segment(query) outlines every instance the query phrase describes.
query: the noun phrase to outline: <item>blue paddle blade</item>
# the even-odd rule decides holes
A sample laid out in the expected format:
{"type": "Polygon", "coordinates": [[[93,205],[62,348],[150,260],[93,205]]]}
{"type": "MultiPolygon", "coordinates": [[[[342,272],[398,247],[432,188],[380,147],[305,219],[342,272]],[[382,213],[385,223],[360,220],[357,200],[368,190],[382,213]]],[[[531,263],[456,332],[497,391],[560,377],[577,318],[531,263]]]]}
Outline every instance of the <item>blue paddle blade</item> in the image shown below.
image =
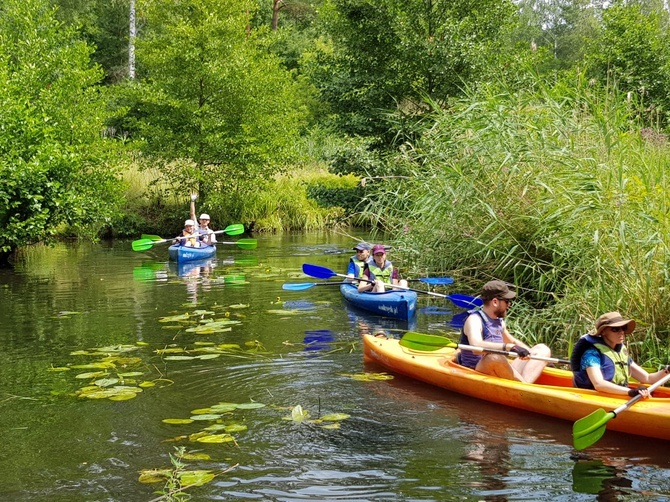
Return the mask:
{"type": "Polygon", "coordinates": [[[430,285],[448,285],[454,283],[454,279],[450,277],[428,277],[424,278],[420,278],[419,281],[430,285]]]}
{"type": "Polygon", "coordinates": [[[286,283],[282,285],[282,289],[286,290],[295,291],[301,291],[312,288],[313,287],[317,285],[316,283],[286,283]]]}
{"type": "Polygon", "coordinates": [[[477,298],[466,295],[460,294],[452,294],[446,296],[453,304],[461,308],[470,309],[477,307],[481,307],[483,304],[482,298],[477,298]]]}
{"type": "Polygon", "coordinates": [[[302,269],[304,274],[314,277],[322,279],[328,279],[337,275],[337,274],[328,268],[310,264],[303,264],[302,269]]]}

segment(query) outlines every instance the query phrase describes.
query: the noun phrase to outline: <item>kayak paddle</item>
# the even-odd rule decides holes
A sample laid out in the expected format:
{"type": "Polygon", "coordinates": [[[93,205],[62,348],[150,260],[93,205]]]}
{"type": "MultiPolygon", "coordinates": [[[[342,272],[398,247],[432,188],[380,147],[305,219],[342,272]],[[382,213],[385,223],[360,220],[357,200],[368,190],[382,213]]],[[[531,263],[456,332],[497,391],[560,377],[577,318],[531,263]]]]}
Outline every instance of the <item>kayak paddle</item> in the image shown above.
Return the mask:
{"type": "Polygon", "coordinates": [[[317,286],[328,286],[339,285],[344,284],[341,282],[326,282],[322,283],[286,283],[282,285],[282,289],[286,290],[295,291],[302,291],[317,286]]]}
{"type": "MultiPolygon", "coordinates": [[[[515,358],[520,356],[516,352],[494,349],[462,344],[458,344],[445,337],[437,335],[426,334],[415,332],[407,332],[401,339],[399,343],[403,346],[411,349],[425,351],[435,351],[445,347],[452,348],[457,348],[474,352],[482,352],[499,354],[515,358]]],[[[553,363],[570,364],[569,360],[547,357],[530,355],[530,359],[538,360],[553,363]]]]}
{"type": "MultiPolygon", "coordinates": [[[[582,450],[596,443],[605,433],[607,422],[629,408],[643,397],[638,394],[624,404],[612,411],[608,412],[601,408],[595,411],[589,415],[575,422],[573,426],[573,444],[576,450],[582,450]]],[[[670,380],[670,373],[647,389],[650,393],[670,380]]]]}
{"type": "MultiPolygon", "coordinates": [[[[409,288],[405,288],[395,285],[384,283],[384,285],[393,288],[407,290],[447,299],[451,301],[457,306],[464,308],[474,308],[483,304],[482,300],[478,298],[469,297],[465,295],[448,295],[417,289],[409,288]]],[[[321,279],[328,279],[337,276],[347,278],[346,274],[339,274],[325,267],[308,264],[303,264],[302,269],[305,274],[314,277],[321,279]]],[[[358,278],[354,280],[372,283],[375,281],[367,279],[358,278]]]]}
{"type": "Polygon", "coordinates": [[[257,239],[240,239],[236,241],[218,241],[213,244],[217,245],[219,244],[226,245],[236,245],[242,249],[257,249],[257,239]]]}
{"type": "Polygon", "coordinates": [[[454,283],[454,279],[450,277],[424,277],[426,278],[410,279],[409,278],[408,282],[420,282],[425,283],[431,285],[449,285],[454,283]]]}
{"type": "MultiPolygon", "coordinates": [[[[142,235],[141,239],[132,242],[132,249],[135,251],[145,251],[152,248],[155,245],[186,238],[190,238],[192,236],[183,236],[167,239],[163,239],[158,236],[152,235],[142,235]]],[[[224,233],[230,236],[244,234],[244,228],[242,224],[232,224],[221,230],[212,232],[215,234],[219,234],[224,233]]]]}

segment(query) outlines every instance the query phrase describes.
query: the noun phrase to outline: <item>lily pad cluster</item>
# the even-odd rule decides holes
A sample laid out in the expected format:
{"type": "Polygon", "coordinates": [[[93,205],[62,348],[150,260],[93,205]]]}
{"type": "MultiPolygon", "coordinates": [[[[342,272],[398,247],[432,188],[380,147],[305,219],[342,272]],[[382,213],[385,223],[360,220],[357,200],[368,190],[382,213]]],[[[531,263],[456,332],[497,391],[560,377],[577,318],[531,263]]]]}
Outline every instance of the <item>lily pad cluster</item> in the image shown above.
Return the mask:
{"type": "Polygon", "coordinates": [[[162,420],[163,423],[173,425],[187,425],[204,422],[210,424],[203,427],[198,431],[187,435],[180,435],[169,440],[172,441],[186,441],[211,444],[227,443],[231,442],[237,444],[236,439],[232,434],[247,431],[247,426],[233,419],[235,410],[250,410],[263,408],[267,405],[258,402],[240,403],[221,402],[209,407],[192,410],[189,418],[167,418],[162,420]]]}
{"type": "MultiPolygon", "coordinates": [[[[195,311],[169,316],[161,317],[158,322],[171,325],[164,326],[164,329],[178,329],[190,333],[201,335],[209,335],[233,330],[232,326],[241,324],[243,321],[230,319],[230,312],[226,311],[221,318],[213,318],[217,313],[213,310],[193,310],[195,311]]],[[[227,307],[230,309],[242,309],[248,307],[248,305],[238,304],[227,307]]],[[[244,316],[240,314],[235,314],[238,318],[244,316]]]]}
{"type": "Polygon", "coordinates": [[[291,409],[291,415],[283,417],[284,419],[299,423],[318,424],[322,424],[321,427],[325,429],[339,429],[340,426],[339,422],[350,418],[350,415],[342,413],[333,413],[324,415],[316,419],[310,419],[310,413],[306,410],[303,409],[301,405],[297,405],[291,409]]]}
{"type": "Polygon", "coordinates": [[[142,348],[138,345],[121,345],[107,346],[75,351],[69,354],[75,357],[95,357],[99,359],[84,363],[72,364],[50,368],[51,371],[60,372],[80,370],[73,378],[87,383],[74,393],[77,397],[91,399],[108,399],[114,401],[124,401],[134,398],[148,388],[155,386],[157,382],[170,382],[161,378],[150,379],[146,377],[150,372],[144,368],[144,360],[140,357],[134,356],[130,354],[142,348]]]}

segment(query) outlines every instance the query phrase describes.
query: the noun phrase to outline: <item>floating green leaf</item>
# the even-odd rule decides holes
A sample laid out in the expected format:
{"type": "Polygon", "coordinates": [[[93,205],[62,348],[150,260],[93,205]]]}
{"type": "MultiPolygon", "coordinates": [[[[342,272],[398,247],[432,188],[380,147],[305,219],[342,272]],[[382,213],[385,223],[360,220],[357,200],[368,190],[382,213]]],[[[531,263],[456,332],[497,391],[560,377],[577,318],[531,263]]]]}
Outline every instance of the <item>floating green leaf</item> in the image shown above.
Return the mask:
{"type": "Polygon", "coordinates": [[[178,455],[180,459],[187,460],[211,460],[211,456],[205,453],[200,452],[196,453],[188,452],[186,452],[179,455],[178,455]]]}
{"type": "Polygon", "coordinates": [[[287,310],[276,309],[272,310],[268,310],[265,312],[269,313],[283,315],[299,315],[304,314],[304,311],[296,310],[287,310]]]}
{"type": "Polygon", "coordinates": [[[106,378],[104,379],[100,379],[93,382],[97,386],[102,388],[109,387],[118,383],[120,379],[114,378],[106,378]]]}
{"type": "Polygon", "coordinates": [[[234,438],[228,434],[220,434],[216,435],[207,435],[200,437],[196,439],[197,442],[206,443],[220,443],[233,442],[234,438]]]}
{"type": "Polygon", "coordinates": [[[340,428],[340,424],[338,423],[331,423],[333,424],[329,424],[321,426],[324,429],[338,429],[340,428]]]}
{"type": "Polygon", "coordinates": [[[137,394],[133,392],[120,392],[116,394],[109,397],[110,401],[122,401],[129,400],[134,398],[138,395],[137,394]]]}
{"type": "Polygon", "coordinates": [[[304,410],[301,405],[296,405],[292,410],[289,419],[296,422],[301,423],[309,418],[309,412],[304,410]]]}
{"type": "Polygon", "coordinates": [[[169,478],[172,474],[172,470],[168,469],[153,469],[149,470],[145,470],[141,471],[138,481],[141,483],[148,484],[164,482],[166,478],[169,478]]]}
{"type": "Polygon", "coordinates": [[[252,402],[250,403],[244,403],[236,405],[238,409],[255,409],[264,407],[267,405],[260,403],[256,402],[252,402]]]}
{"type": "Polygon", "coordinates": [[[194,415],[190,417],[192,420],[203,421],[208,421],[220,419],[222,415],[218,414],[202,414],[200,415],[194,415]]]}
{"type": "Polygon", "coordinates": [[[245,425],[239,424],[232,424],[225,426],[225,432],[230,433],[246,431],[249,428],[245,425]]]}
{"type": "Polygon", "coordinates": [[[97,372],[88,372],[79,374],[74,377],[77,379],[88,379],[97,378],[103,376],[108,375],[108,373],[104,371],[99,371],[97,372]]]}
{"type": "Polygon", "coordinates": [[[196,358],[193,356],[167,356],[163,358],[165,359],[163,360],[170,361],[181,361],[192,360],[196,358]]]}
{"type": "Polygon", "coordinates": [[[163,419],[162,422],[167,424],[182,425],[189,424],[194,422],[195,421],[191,419],[175,418],[170,418],[166,419],[163,419]]]}
{"type": "Polygon", "coordinates": [[[48,369],[48,370],[54,372],[62,372],[69,371],[72,369],[69,367],[53,367],[53,366],[48,369]]]}
{"type": "Polygon", "coordinates": [[[137,376],[141,376],[145,373],[141,372],[127,372],[125,373],[118,373],[118,376],[125,378],[135,377],[137,376]]]}
{"type": "Polygon", "coordinates": [[[76,365],[72,365],[71,368],[76,369],[109,369],[117,367],[115,364],[108,362],[101,362],[99,363],[95,363],[76,365]]]}
{"type": "Polygon", "coordinates": [[[190,320],[190,316],[187,312],[186,314],[171,316],[163,317],[159,319],[159,322],[163,323],[172,322],[177,322],[188,321],[190,320]]]}
{"type": "Polygon", "coordinates": [[[332,414],[328,414],[321,417],[322,422],[323,421],[334,421],[332,422],[344,420],[350,418],[350,415],[342,413],[334,413],[332,414]]]}
{"type": "Polygon", "coordinates": [[[247,308],[251,305],[247,304],[235,304],[228,306],[228,308],[233,309],[242,309],[247,308]]]}

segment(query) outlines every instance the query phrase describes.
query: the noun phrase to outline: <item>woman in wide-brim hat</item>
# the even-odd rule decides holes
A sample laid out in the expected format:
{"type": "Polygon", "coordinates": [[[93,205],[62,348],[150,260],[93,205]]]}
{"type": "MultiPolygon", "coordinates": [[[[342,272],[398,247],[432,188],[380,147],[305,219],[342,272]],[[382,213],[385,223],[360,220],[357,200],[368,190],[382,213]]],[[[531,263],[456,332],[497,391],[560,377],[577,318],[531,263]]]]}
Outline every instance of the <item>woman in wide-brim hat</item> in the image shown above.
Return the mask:
{"type": "Polygon", "coordinates": [[[634,396],[639,394],[646,398],[650,393],[642,386],[634,388],[629,387],[629,380],[631,376],[642,384],[652,384],[661,379],[670,372],[668,365],[659,371],[650,374],[630,358],[625,343],[625,337],[636,329],[636,322],[631,319],[626,319],[617,311],[604,314],[597,319],[595,327],[595,334],[582,336],[575,345],[571,358],[571,364],[574,376],[574,383],[576,387],[594,389],[600,392],[611,394],[634,396]]]}

